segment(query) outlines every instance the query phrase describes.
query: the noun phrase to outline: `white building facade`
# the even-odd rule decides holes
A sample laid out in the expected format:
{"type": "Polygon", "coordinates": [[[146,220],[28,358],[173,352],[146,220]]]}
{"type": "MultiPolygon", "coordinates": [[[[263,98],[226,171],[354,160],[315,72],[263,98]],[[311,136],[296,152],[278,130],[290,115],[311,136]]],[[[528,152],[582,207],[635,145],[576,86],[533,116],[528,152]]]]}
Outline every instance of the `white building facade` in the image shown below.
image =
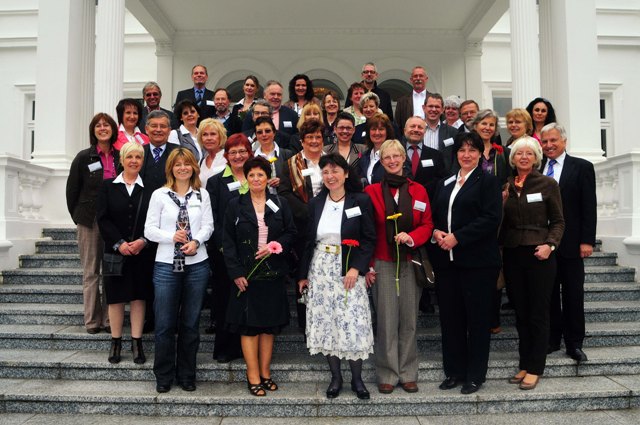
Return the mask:
{"type": "Polygon", "coordinates": [[[539,94],[553,102],[559,120],[569,131],[569,153],[596,162],[599,216],[598,235],[607,250],[618,252],[621,264],[638,266],[640,255],[640,197],[634,195],[640,187],[640,144],[634,140],[634,100],[640,97],[640,0],[471,0],[383,2],[326,0],[320,7],[294,0],[277,0],[267,3],[250,0],[231,4],[202,0],[99,0],[97,7],[95,0],[4,0],[0,5],[0,122],[4,137],[0,138],[0,186],[5,191],[0,206],[0,269],[16,267],[18,255],[33,251],[33,241],[40,237],[42,226],[72,226],[63,195],[69,166],[76,153],[88,145],[88,124],[95,111],[105,111],[115,116],[115,105],[121,97],[141,98],[141,90],[146,81],[158,81],[163,91],[162,106],[170,108],[178,90],[191,86],[190,69],[199,62],[209,67],[209,88],[236,86],[247,74],[257,75],[261,82],[275,78],[285,85],[296,73],[307,73],[316,86],[332,88],[345,95],[350,84],[360,79],[361,65],[372,60],[380,73],[378,82],[392,92],[409,91],[408,78],[414,65],[424,66],[429,74],[428,91],[475,99],[482,107],[495,108],[502,114],[511,107],[522,107],[539,94]]]}

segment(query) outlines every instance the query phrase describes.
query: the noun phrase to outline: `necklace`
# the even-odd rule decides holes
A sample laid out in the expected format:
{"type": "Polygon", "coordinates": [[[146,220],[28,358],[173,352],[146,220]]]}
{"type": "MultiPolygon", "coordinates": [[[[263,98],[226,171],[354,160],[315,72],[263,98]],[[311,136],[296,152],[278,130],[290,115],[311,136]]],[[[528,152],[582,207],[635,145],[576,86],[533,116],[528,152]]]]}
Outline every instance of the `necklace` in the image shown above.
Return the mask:
{"type": "Polygon", "coordinates": [[[337,203],[341,201],[345,198],[346,194],[346,191],[341,197],[336,200],[334,199],[333,198],[329,192],[329,195],[328,195],[332,202],[337,203]]]}

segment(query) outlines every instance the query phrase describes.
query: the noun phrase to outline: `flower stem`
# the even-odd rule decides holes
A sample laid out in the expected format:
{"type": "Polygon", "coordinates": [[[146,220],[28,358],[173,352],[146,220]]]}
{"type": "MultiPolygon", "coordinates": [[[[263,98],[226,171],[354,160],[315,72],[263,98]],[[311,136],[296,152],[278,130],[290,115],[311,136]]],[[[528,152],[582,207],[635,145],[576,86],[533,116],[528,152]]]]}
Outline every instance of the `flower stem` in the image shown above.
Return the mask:
{"type": "MultiPolygon", "coordinates": [[[[349,248],[346,259],[345,270],[345,278],[348,271],[349,255],[350,257],[351,248],[353,247],[349,246],[349,248]]],[[[344,304],[346,308],[347,305],[348,295],[348,291],[349,290],[345,289],[345,300],[344,304]]]]}
{"type": "MultiPolygon", "coordinates": [[[[397,296],[398,298],[400,293],[399,286],[399,267],[400,263],[399,250],[399,244],[396,239],[396,280],[395,278],[397,296]]],[[[395,231],[395,235],[398,236],[397,220],[396,218],[394,221],[395,231]]]]}
{"type": "MultiPolygon", "coordinates": [[[[251,277],[257,269],[270,255],[271,254],[268,254],[263,257],[260,260],[252,269],[246,278],[247,282],[248,282],[251,277]]],[[[238,297],[242,294],[242,291],[240,289],[237,294],[237,298],[238,297]]]]}

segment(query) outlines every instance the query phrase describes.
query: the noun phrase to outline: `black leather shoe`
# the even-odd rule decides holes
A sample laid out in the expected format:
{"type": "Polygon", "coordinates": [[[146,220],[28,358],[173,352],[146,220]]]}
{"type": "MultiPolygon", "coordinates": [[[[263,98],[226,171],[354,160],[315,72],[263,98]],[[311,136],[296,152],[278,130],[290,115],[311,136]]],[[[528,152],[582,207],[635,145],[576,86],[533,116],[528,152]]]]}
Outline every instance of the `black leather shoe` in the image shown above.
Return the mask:
{"type": "Polygon", "coordinates": [[[588,360],[587,355],[583,352],[581,348],[577,348],[573,349],[569,349],[566,351],[567,355],[571,357],[573,359],[578,362],[584,362],[588,360]]]}
{"type": "Polygon", "coordinates": [[[182,390],[186,391],[191,392],[196,390],[196,387],[195,382],[190,381],[186,381],[178,384],[181,388],[182,390]]]}
{"type": "Polygon", "coordinates": [[[468,382],[464,384],[463,385],[461,389],[461,394],[470,394],[474,393],[480,389],[482,385],[481,383],[469,382],[468,382]]]}
{"type": "Polygon", "coordinates": [[[351,382],[351,388],[354,393],[356,393],[357,398],[362,400],[366,400],[370,399],[370,394],[369,392],[362,381],[361,381],[357,383],[351,382]]]}
{"type": "Polygon", "coordinates": [[[447,390],[452,389],[456,387],[460,384],[460,381],[456,378],[450,377],[448,377],[439,385],[439,389],[443,390],[447,390]]]}
{"type": "Polygon", "coordinates": [[[555,344],[553,345],[549,345],[547,352],[547,354],[550,354],[556,351],[560,350],[560,345],[555,345],[555,344]]]}
{"type": "Polygon", "coordinates": [[[338,397],[342,388],[342,380],[336,380],[332,379],[326,391],[326,394],[327,398],[332,399],[338,397]]]}
{"type": "Polygon", "coordinates": [[[156,391],[159,393],[166,393],[170,391],[171,389],[171,384],[165,384],[157,383],[156,387],[156,391]]]}

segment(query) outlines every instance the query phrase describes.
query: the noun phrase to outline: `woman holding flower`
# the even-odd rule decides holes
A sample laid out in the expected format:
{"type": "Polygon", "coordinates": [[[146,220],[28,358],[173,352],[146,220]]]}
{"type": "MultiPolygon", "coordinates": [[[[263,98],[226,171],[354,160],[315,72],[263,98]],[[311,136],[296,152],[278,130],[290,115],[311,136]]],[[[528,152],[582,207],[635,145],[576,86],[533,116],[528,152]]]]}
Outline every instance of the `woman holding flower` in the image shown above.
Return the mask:
{"type": "Polygon", "coordinates": [[[351,387],[359,399],[369,399],[370,395],[361,378],[362,361],[373,351],[373,337],[365,277],[374,249],[376,237],[371,200],[366,194],[359,192],[359,183],[356,176],[351,175],[348,163],[339,153],[333,153],[322,157],[319,162],[322,173],[323,188],[320,193],[309,201],[309,221],[305,248],[299,272],[299,289],[309,288],[306,316],[307,324],[306,330],[307,344],[311,355],[322,353],[328,360],[332,378],[326,393],[328,398],[338,397],[343,382],[340,370],[341,357],[349,361],[352,376],[351,387]]]}
{"type": "Polygon", "coordinates": [[[228,274],[239,290],[230,293],[225,326],[227,331],[240,334],[242,351],[247,367],[247,381],[250,394],[257,396],[265,396],[267,391],[274,391],[279,388],[271,378],[270,366],[275,335],[288,324],[289,314],[285,284],[289,263],[286,255],[296,234],[291,211],[285,199],[267,193],[267,183],[271,176],[271,164],[262,157],[255,157],[246,161],[243,168],[249,187],[249,192],[231,200],[225,213],[223,235],[223,252],[228,274]]]}
{"type": "Polygon", "coordinates": [[[379,147],[380,161],[384,169],[383,181],[365,187],[365,192],[372,198],[377,239],[370,271],[366,274],[366,280],[369,285],[373,284],[373,296],[377,318],[376,368],[379,393],[390,394],[398,383],[408,392],[417,392],[418,364],[416,334],[418,309],[421,290],[416,283],[411,261],[410,248],[422,245],[430,238],[433,227],[428,196],[423,186],[403,176],[403,167],[407,154],[398,140],[387,140],[379,147]]]}

